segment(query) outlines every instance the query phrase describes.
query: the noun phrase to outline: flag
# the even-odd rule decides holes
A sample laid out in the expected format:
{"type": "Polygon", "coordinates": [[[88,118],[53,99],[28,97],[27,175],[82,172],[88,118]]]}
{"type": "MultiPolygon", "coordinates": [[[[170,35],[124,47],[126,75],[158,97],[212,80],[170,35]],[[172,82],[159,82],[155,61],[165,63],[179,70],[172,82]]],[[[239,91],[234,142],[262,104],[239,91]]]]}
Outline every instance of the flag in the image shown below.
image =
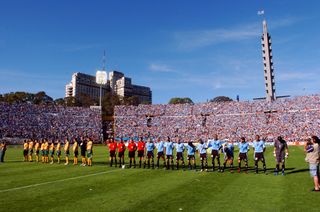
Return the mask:
{"type": "Polygon", "coordinates": [[[258,11],[257,14],[258,15],[264,15],[264,10],[260,10],[262,11],[258,11]]]}

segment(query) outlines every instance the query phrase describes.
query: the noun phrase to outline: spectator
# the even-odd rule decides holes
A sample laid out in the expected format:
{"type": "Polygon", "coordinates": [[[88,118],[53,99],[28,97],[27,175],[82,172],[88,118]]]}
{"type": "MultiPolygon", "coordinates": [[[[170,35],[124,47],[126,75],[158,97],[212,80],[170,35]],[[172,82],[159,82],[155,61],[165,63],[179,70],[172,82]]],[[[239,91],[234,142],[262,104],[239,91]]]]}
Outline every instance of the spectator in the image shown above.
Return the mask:
{"type": "Polygon", "coordinates": [[[311,140],[309,140],[307,141],[305,146],[306,156],[305,160],[309,163],[309,168],[311,177],[313,177],[314,185],[314,189],[313,187],[312,191],[318,192],[320,191],[319,180],[319,145],[320,141],[318,137],[316,136],[312,136],[311,140]]]}
{"type": "Polygon", "coordinates": [[[1,144],[0,142],[0,162],[2,162],[3,164],[5,155],[7,149],[6,142],[2,142],[1,144]]]}

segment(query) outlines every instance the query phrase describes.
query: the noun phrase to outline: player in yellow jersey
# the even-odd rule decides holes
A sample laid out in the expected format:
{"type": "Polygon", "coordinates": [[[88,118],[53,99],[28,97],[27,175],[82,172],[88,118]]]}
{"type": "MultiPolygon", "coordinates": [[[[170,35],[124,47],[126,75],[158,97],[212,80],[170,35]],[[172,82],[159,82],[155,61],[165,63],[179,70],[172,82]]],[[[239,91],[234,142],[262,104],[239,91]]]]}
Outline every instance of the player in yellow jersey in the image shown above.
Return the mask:
{"type": "Polygon", "coordinates": [[[61,154],[61,143],[59,139],[56,147],[56,152],[57,156],[58,164],[60,164],[61,154]]]}
{"type": "Polygon", "coordinates": [[[29,145],[27,141],[28,140],[24,140],[23,149],[24,162],[27,162],[28,160],[28,149],[29,145]]]}
{"type": "Polygon", "coordinates": [[[35,154],[36,162],[39,162],[39,154],[40,144],[38,140],[36,140],[35,143],[34,147],[35,151],[35,154]]]}
{"type": "Polygon", "coordinates": [[[50,158],[51,163],[49,164],[53,164],[54,162],[54,158],[55,148],[53,140],[51,144],[50,142],[49,148],[50,158]]]}
{"type": "Polygon", "coordinates": [[[92,160],[93,150],[92,152],[93,148],[93,143],[91,139],[88,139],[87,148],[87,162],[88,166],[92,166],[92,160]]]}
{"type": "Polygon", "coordinates": [[[65,165],[68,165],[69,163],[69,156],[70,152],[69,151],[70,147],[70,143],[69,142],[67,138],[65,141],[64,147],[65,157],[65,162],[66,160],[65,165]]]}
{"type": "Polygon", "coordinates": [[[28,151],[29,149],[29,162],[32,162],[33,160],[33,155],[32,157],[33,153],[34,142],[32,138],[29,142],[28,151]]]}
{"type": "Polygon", "coordinates": [[[49,161],[48,155],[49,151],[49,145],[48,140],[46,140],[44,146],[44,155],[45,163],[48,163],[49,161]]]}
{"type": "Polygon", "coordinates": [[[78,163],[78,143],[76,139],[73,139],[73,148],[72,146],[74,157],[74,161],[73,165],[77,165],[78,163]]]}
{"type": "Polygon", "coordinates": [[[43,164],[45,161],[45,155],[44,150],[45,140],[43,139],[40,146],[41,156],[41,160],[43,164]]]}

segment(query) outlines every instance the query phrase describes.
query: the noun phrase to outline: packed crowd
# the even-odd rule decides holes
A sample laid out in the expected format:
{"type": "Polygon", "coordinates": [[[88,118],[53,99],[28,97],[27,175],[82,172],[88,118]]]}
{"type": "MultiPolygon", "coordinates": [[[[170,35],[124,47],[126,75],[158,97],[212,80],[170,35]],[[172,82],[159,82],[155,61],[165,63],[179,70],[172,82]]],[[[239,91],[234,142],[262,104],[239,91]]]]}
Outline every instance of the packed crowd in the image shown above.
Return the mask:
{"type": "Polygon", "coordinates": [[[314,95],[312,96],[303,96],[283,99],[279,99],[273,102],[260,101],[246,102],[230,102],[214,103],[212,102],[199,104],[161,105],[118,106],[115,107],[115,137],[136,137],[142,135],[160,135],[172,137],[179,135],[185,140],[189,138],[194,140],[201,138],[205,140],[211,137],[214,133],[218,133],[225,139],[237,139],[243,136],[250,140],[254,140],[254,135],[258,134],[263,136],[267,140],[274,140],[277,136],[281,135],[289,142],[298,141],[310,135],[320,135],[320,95],[314,95]]]}
{"type": "Polygon", "coordinates": [[[17,104],[0,103],[0,137],[12,137],[42,139],[42,138],[53,139],[61,139],[85,136],[91,138],[96,141],[101,137],[102,122],[100,113],[87,108],[73,107],[66,107],[51,105],[37,105],[25,103],[17,104]]]}

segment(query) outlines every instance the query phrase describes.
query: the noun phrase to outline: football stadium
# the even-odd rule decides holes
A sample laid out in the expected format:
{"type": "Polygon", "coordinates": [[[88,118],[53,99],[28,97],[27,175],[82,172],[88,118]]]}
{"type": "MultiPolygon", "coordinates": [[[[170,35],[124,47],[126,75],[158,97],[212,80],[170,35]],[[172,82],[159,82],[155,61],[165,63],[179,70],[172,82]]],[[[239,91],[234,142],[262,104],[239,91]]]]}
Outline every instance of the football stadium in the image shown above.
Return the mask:
{"type": "Polygon", "coordinates": [[[320,5],[316,0],[305,3],[295,1],[271,2],[263,1],[239,3],[233,2],[204,1],[200,3],[184,1],[141,1],[101,2],[71,1],[65,3],[16,0],[4,3],[0,10],[0,19],[6,20],[4,27],[0,27],[0,51],[0,91],[0,211],[228,211],[319,211],[320,191],[319,167],[320,157],[320,98],[318,65],[320,31],[313,27],[320,17],[317,9],[320,5]],[[102,68],[95,68],[97,52],[103,50],[102,68]],[[274,69],[273,43],[278,56],[279,71],[274,69]],[[76,69],[96,69],[95,74],[69,70],[76,69]],[[25,65],[15,62],[17,56],[25,65]],[[271,41],[271,31],[276,39],[271,41]],[[24,57],[18,56],[20,49],[24,57]]]}
{"type": "Polygon", "coordinates": [[[182,210],[191,211],[206,210],[231,211],[238,210],[242,211],[271,210],[287,211],[312,210],[317,207],[317,202],[312,201],[307,203],[307,199],[317,198],[310,190],[312,186],[309,175],[309,168],[306,162],[304,145],[308,142],[308,135],[319,134],[318,125],[308,124],[317,122],[320,108],[319,96],[302,96],[296,98],[281,100],[267,104],[240,102],[170,105],[116,106],[114,118],[115,137],[108,138],[102,143],[98,142],[101,128],[101,117],[99,111],[79,107],[39,106],[24,104],[1,104],[1,129],[12,144],[6,147],[6,161],[0,165],[1,173],[0,200],[6,211],[42,210],[49,205],[48,210],[57,211],[79,210],[134,211],[182,210]],[[257,148],[253,142],[261,140],[253,135],[262,135],[264,159],[255,164],[257,148]],[[274,144],[280,134],[286,141],[280,162],[274,144]],[[242,147],[240,137],[246,138],[247,148],[242,147]],[[16,138],[26,138],[20,146],[16,138]],[[241,152],[245,152],[245,158],[239,162],[241,152]],[[213,158],[214,148],[219,153],[213,158]],[[272,114],[261,112],[273,110],[272,114]],[[207,113],[207,120],[201,115],[207,113]],[[198,147],[205,144],[204,150],[198,147]],[[173,147],[169,153],[170,143],[173,147]],[[282,163],[277,168],[277,162],[282,163]],[[217,147],[216,141],[220,141],[217,147]]]}

